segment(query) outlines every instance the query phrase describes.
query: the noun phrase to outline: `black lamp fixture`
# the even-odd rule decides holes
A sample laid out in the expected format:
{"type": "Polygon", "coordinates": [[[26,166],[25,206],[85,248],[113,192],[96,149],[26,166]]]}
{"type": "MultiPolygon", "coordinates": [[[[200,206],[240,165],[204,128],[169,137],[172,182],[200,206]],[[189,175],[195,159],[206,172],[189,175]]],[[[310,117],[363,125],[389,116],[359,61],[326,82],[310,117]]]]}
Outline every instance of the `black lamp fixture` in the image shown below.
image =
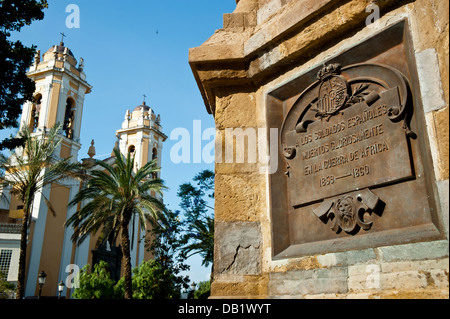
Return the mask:
{"type": "Polygon", "coordinates": [[[61,281],[58,285],[58,299],[61,299],[61,295],[64,289],[65,285],[63,281],[61,281]]]}
{"type": "Polygon", "coordinates": [[[38,276],[39,292],[38,297],[40,300],[42,288],[45,283],[47,275],[43,270],[38,276]]]}

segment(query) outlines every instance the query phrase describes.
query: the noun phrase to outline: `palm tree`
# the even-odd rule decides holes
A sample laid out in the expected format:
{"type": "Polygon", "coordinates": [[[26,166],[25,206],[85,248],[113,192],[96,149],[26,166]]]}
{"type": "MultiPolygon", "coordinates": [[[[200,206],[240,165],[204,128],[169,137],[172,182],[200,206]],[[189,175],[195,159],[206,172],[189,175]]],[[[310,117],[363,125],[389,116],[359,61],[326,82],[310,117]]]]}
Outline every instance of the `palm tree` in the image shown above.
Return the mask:
{"type": "Polygon", "coordinates": [[[80,245],[90,233],[95,233],[102,228],[105,240],[113,233],[116,241],[120,234],[124,265],[124,277],[125,299],[132,299],[131,263],[129,231],[128,227],[132,218],[139,218],[141,229],[146,229],[146,221],[156,221],[159,212],[167,210],[160,199],[155,194],[162,196],[162,190],[166,188],[162,180],[154,177],[159,168],[156,167],[156,160],[146,164],[135,173],[133,171],[134,158],[128,153],[127,158],[123,157],[119,150],[115,147],[114,152],[116,159],[113,165],[100,161],[96,161],[96,165],[100,166],[100,170],[94,170],[82,189],[69,204],[73,206],[83,202],[84,206],[66,222],[66,227],[70,226],[74,227],[73,241],[80,245]]]}
{"type": "MultiPolygon", "coordinates": [[[[82,172],[82,166],[70,158],[60,159],[55,153],[62,140],[58,133],[61,129],[61,125],[55,125],[48,133],[41,137],[35,137],[26,126],[20,131],[19,136],[24,142],[24,146],[11,151],[11,155],[8,157],[0,153],[0,169],[3,170],[5,175],[2,181],[3,186],[11,189],[11,194],[23,203],[24,207],[24,214],[22,222],[20,248],[18,280],[16,294],[16,299],[21,299],[24,297],[25,283],[25,274],[27,239],[27,231],[29,226],[33,201],[36,195],[43,190],[46,186],[70,177],[79,177],[82,172]]],[[[43,197],[50,211],[55,214],[51,204],[47,198],[42,194],[43,197]]]]}
{"type": "Polygon", "coordinates": [[[192,220],[189,224],[188,235],[192,241],[188,242],[183,248],[183,252],[187,254],[187,258],[199,253],[202,258],[202,265],[206,267],[213,263],[214,255],[214,218],[210,216],[206,216],[201,219],[192,220]]]}

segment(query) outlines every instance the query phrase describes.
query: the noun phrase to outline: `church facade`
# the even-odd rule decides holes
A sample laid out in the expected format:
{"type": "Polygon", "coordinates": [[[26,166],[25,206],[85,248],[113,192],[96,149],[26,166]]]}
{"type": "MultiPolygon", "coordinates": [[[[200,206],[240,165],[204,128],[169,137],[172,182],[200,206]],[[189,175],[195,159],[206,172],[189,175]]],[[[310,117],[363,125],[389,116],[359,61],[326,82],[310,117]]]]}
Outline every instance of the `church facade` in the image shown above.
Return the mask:
{"type": "MultiPolygon", "coordinates": [[[[68,207],[68,204],[78,192],[81,186],[78,180],[72,179],[46,187],[34,199],[28,236],[25,296],[36,296],[38,292],[38,276],[43,270],[47,275],[46,282],[42,289],[42,296],[57,296],[58,283],[62,282],[66,284],[63,296],[70,297],[73,272],[77,271],[87,264],[92,266],[102,260],[108,261],[113,278],[119,279],[121,270],[121,250],[112,241],[100,245],[99,234],[93,234],[77,247],[71,240],[73,229],[63,227],[66,220],[76,213],[78,207],[68,207]],[[50,201],[55,213],[50,212],[43,196],[50,201]]],[[[27,75],[36,82],[35,103],[27,102],[23,107],[21,127],[28,126],[36,139],[44,139],[49,129],[58,123],[63,125],[59,133],[62,143],[54,156],[62,158],[70,157],[77,162],[80,148],[81,124],[85,98],[93,88],[86,80],[83,58],[77,60],[69,48],[62,42],[58,45],[52,46],[41,58],[40,51],[36,53],[35,60],[27,75]]],[[[126,111],[125,118],[121,128],[116,132],[117,141],[116,145],[124,155],[130,152],[135,153],[136,170],[156,158],[160,167],[163,142],[168,138],[161,131],[160,118],[145,102],[131,111],[126,111]]],[[[7,200],[0,201],[0,269],[7,277],[8,282],[17,282],[19,253],[21,219],[23,215],[23,204],[11,195],[8,188],[0,188],[0,195],[7,200]]],[[[151,255],[146,251],[143,240],[139,240],[145,235],[137,231],[134,235],[134,245],[131,250],[132,267],[136,267],[144,260],[150,259],[151,255]]],[[[82,159],[83,163],[88,164],[90,170],[98,169],[94,162],[95,151],[94,140],[88,152],[89,158],[82,159]]],[[[104,160],[110,164],[116,159],[112,156],[104,160]]]]}

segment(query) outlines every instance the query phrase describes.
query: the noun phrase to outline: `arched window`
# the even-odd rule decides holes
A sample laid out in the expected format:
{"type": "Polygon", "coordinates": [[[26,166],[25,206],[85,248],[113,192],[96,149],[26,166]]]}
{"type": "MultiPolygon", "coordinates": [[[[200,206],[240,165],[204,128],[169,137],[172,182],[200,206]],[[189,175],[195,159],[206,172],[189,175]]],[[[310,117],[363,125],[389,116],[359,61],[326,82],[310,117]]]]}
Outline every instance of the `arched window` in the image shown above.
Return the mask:
{"type": "Polygon", "coordinates": [[[75,106],[75,102],[70,98],[68,98],[66,102],[66,106],[63,129],[65,133],[65,136],[70,139],[73,139],[74,129],[74,125],[75,111],[73,110],[75,106]]]}
{"type": "Polygon", "coordinates": [[[31,115],[29,124],[30,130],[31,132],[35,132],[39,125],[39,119],[41,106],[42,100],[42,96],[43,95],[39,94],[34,97],[34,101],[32,105],[31,115]]]}
{"type": "Polygon", "coordinates": [[[132,155],[135,153],[135,146],[134,145],[130,145],[128,149],[128,153],[132,155]]]}
{"type": "MultiPolygon", "coordinates": [[[[155,148],[153,148],[152,153],[152,160],[158,159],[157,158],[157,149],[155,148]]],[[[152,178],[155,179],[159,178],[158,177],[158,173],[157,172],[153,172],[152,174],[152,178]]]]}

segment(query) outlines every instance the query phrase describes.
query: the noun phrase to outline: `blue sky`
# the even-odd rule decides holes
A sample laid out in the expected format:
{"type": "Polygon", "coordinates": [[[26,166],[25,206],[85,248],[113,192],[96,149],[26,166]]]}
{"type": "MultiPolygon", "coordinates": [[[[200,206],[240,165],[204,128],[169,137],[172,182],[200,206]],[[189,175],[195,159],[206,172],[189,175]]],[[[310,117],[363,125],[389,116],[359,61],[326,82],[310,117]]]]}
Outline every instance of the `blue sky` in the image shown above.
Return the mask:
{"type": "MultiPolygon", "coordinates": [[[[86,96],[81,131],[82,148],[79,154],[79,159],[86,157],[91,140],[95,140],[96,152],[98,156],[110,154],[115,142],[115,131],[120,128],[127,109],[133,109],[142,103],[144,94],[147,95],[147,102],[161,118],[164,133],[169,137],[172,130],[179,127],[185,128],[192,132],[193,120],[201,120],[202,130],[214,126],[214,118],[207,113],[200,93],[188,63],[188,49],[199,46],[204,42],[218,29],[222,28],[223,14],[233,12],[236,5],[234,0],[131,0],[127,1],[107,0],[48,0],[49,8],[45,10],[45,19],[24,28],[12,36],[27,45],[35,44],[44,54],[52,45],[59,44],[62,31],[66,34],[65,45],[71,49],[77,59],[84,57],[87,80],[93,87],[92,93],[86,96]],[[66,19],[71,13],[66,13],[66,7],[70,4],[76,4],[80,9],[80,28],[67,29],[66,19]]],[[[165,201],[173,211],[179,208],[179,200],[176,195],[179,185],[192,179],[202,169],[214,169],[214,164],[173,164],[170,159],[170,150],[176,142],[168,139],[164,145],[162,159],[162,176],[170,190],[165,193],[165,201]]],[[[209,278],[209,270],[200,266],[199,257],[190,259],[191,266],[190,279],[198,283],[209,278]]]]}

